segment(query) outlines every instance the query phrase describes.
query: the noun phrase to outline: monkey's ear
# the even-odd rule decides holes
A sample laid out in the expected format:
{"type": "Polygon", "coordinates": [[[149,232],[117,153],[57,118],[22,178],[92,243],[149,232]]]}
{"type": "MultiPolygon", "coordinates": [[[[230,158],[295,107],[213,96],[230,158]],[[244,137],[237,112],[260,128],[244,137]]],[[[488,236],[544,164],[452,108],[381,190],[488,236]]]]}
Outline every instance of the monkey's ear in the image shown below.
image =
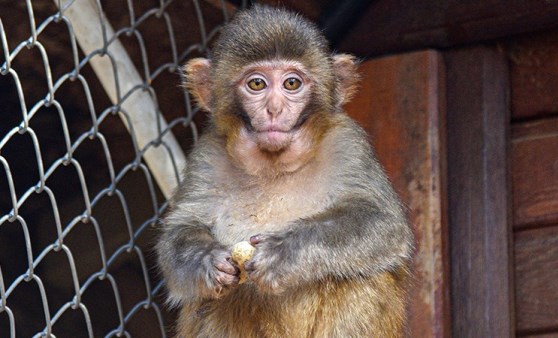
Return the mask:
{"type": "Polygon", "coordinates": [[[360,77],[357,72],[358,64],[354,56],[347,54],[337,54],[333,56],[333,65],[337,83],[336,93],[337,97],[337,101],[340,106],[350,101],[356,92],[357,84],[360,79],[360,77]]]}
{"type": "Polygon", "coordinates": [[[211,68],[211,64],[210,60],[203,58],[196,58],[189,60],[183,68],[185,79],[183,86],[188,89],[188,90],[194,98],[200,108],[209,112],[211,111],[210,106],[212,98],[211,90],[213,86],[210,76],[211,68]]]}

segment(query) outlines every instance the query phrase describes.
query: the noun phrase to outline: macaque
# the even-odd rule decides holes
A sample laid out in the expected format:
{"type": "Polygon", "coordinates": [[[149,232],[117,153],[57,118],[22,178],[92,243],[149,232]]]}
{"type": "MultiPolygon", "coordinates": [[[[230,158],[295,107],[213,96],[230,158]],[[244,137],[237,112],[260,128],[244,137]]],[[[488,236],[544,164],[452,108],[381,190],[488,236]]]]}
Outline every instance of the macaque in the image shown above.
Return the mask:
{"type": "Polygon", "coordinates": [[[332,54],[324,37],[315,25],[298,15],[283,9],[255,6],[238,14],[222,31],[212,50],[210,59],[198,58],[190,60],[185,66],[186,86],[200,107],[210,113],[209,125],[189,156],[181,183],[162,222],[162,232],[156,248],[160,267],[167,283],[170,303],[182,307],[176,329],[178,337],[400,337],[404,334],[406,282],[413,243],[412,233],[396,196],[374,155],[365,132],[343,112],[342,106],[353,96],[358,78],[354,56],[342,54],[332,54]],[[256,249],[244,265],[248,281],[239,283],[240,269],[231,258],[231,248],[240,241],[249,241],[256,249]]]}

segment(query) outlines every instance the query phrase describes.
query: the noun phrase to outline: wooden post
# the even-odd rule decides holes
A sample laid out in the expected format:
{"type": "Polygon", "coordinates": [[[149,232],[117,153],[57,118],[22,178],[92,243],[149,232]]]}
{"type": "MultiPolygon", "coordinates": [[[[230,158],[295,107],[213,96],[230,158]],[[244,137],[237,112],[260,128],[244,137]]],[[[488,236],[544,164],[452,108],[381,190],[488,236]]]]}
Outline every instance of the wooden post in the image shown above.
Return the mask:
{"type": "Polygon", "coordinates": [[[489,48],[480,47],[449,52],[446,55],[447,79],[447,96],[449,221],[451,256],[452,308],[453,337],[514,337],[514,331],[512,249],[512,235],[508,209],[509,193],[507,171],[507,160],[509,113],[509,84],[507,63],[504,54],[489,48]]]}
{"type": "Polygon", "coordinates": [[[409,293],[409,337],[450,337],[449,294],[449,279],[447,245],[446,203],[445,96],[445,76],[441,55],[434,51],[425,51],[365,61],[360,68],[362,78],[359,91],[355,98],[346,108],[348,113],[360,123],[369,134],[379,159],[406,207],[409,220],[413,225],[416,238],[416,252],[413,268],[413,279],[409,293]]]}

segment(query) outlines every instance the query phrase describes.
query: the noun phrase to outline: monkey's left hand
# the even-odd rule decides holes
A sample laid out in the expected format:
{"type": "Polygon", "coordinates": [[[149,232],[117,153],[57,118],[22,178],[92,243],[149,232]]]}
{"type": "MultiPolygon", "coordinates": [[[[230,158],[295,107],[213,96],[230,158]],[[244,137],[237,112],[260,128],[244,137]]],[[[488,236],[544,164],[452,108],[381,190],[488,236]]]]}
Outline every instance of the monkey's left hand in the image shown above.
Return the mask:
{"type": "Polygon", "coordinates": [[[295,283],[295,270],[291,260],[293,254],[288,247],[288,234],[261,234],[250,237],[251,244],[256,247],[255,255],[250,260],[245,263],[245,269],[249,276],[249,280],[256,285],[259,290],[265,293],[280,294],[295,283]]]}

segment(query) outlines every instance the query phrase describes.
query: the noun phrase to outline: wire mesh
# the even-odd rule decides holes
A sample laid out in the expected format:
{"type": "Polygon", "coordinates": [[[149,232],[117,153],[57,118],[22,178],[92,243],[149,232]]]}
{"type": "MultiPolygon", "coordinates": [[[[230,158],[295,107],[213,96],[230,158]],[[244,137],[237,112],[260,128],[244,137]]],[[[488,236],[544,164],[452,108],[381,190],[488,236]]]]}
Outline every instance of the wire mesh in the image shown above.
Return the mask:
{"type": "MultiPolygon", "coordinates": [[[[179,86],[181,80],[180,65],[188,58],[204,54],[235,6],[223,1],[145,0],[92,0],[99,15],[94,18],[104,33],[114,26],[114,36],[103,35],[103,45],[86,55],[78,46],[75,30],[81,23],[64,15],[81,1],[39,0],[14,1],[0,0],[0,246],[0,337],[164,337],[170,334],[173,315],[164,306],[163,284],[155,269],[152,249],[157,221],[167,206],[167,199],[157,185],[152,170],[145,162],[144,154],[154,148],[168,148],[163,135],[173,133],[185,150],[197,139],[198,126],[204,117],[193,108],[188,97],[179,86]],[[119,62],[113,62],[115,93],[105,93],[91,66],[95,58],[111,57],[109,47],[117,41],[122,42],[142,80],[126,91],[118,81],[119,62]],[[154,114],[161,114],[168,123],[156,125],[157,135],[141,146],[134,130],[130,128],[130,112],[123,110],[123,103],[135,91],[147,92],[155,104],[154,114]]],[[[180,169],[173,159],[176,181],[180,169]]],[[[167,151],[172,160],[174,155],[170,147],[167,151]]]]}

